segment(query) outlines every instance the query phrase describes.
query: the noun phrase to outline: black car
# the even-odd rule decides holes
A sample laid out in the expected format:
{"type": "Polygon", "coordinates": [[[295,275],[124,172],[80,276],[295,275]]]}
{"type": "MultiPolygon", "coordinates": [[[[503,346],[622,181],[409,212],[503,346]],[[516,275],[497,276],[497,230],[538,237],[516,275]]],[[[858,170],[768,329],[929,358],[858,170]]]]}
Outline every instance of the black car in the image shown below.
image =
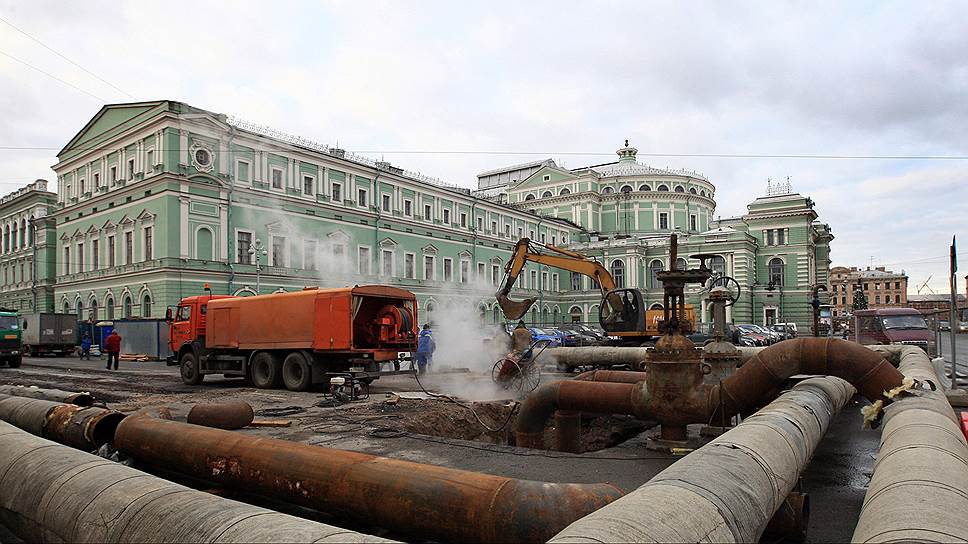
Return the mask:
{"type": "Polygon", "coordinates": [[[581,336],[580,341],[578,345],[593,345],[607,340],[607,335],[603,330],[594,328],[584,324],[578,323],[563,323],[558,328],[563,331],[568,331],[576,333],[581,336]]]}

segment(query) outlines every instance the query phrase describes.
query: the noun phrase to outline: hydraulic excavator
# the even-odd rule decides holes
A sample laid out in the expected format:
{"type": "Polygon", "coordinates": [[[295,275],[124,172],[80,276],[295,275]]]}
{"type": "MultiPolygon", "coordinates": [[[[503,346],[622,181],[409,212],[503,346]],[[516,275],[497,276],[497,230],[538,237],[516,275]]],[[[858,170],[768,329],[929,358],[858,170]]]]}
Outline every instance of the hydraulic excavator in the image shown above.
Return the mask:
{"type": "MultiPolygon", "coordinates": [[[[505,268],[505,280],[495,296],[506,317],[511,320],[521,319],[538,299],[532,297],[517,301],[509,299],[509,294],[526,264],[531,262],[582,274],[591,278],[602,294],[602,300],[599,306],[599,323],[609,335],[619,337],[623,345],[652,345],[657,337],[662,334],[659,327],[665,316],[662,309],[648,310],[642,293],[639,289],[617,288],[614,278],[601,263],[579,253],[555,246],[535,242],[527,238],[522,238],[516,244],[511,258],[505,268]]],[[[692,324],[696,323],[692,305],[686,305],[680,320],[692,324]]]]}

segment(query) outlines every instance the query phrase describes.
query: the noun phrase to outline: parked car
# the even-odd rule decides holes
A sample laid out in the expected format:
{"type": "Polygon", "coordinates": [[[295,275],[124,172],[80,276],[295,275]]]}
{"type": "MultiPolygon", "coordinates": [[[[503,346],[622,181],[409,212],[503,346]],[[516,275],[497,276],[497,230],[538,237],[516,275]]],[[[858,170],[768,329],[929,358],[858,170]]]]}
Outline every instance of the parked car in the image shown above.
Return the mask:
{"type": "Polygon", "coordinates": [[[764,332],[754,325],[750,324],[740,324],[735,326],[739,329],[741,335],[752,340],[755,346],[768,346],[774,342],[774,336],[768,332],[764,332]]]}
{"type": "Polygon", "coordinates": [[[788,326],[794,324],[782,323],[778,323],[770,326],[769,328],[774,331],[778,333],[782,336],[784,340],[789,339],[795,338],[797,336],[795,328],[788,326]]]}
{"type": "Polygon", "coordinates": [[[549,347],[557,347],[561,345],[559,337],[555,333],[546,331],[536,327],[529,327],[532,337],[532,341],[535,342],[541,340],[550,340],[549,347]]]}
{"type": "Polygon", "coordinates": [[[936,352],[935,335],[928,327],[923,315],[917,309],[903,308],[883,308],[854,311],[856,337],[853,339],[858,343],[866,345],[889,344],[914,345],[920,347],[930,356],[934,356],[936,352]]]}
{"type": "Polygon", "coordinates": [[[594,345],[600,342],[606,341],[608,337],[604,330],[594,328],[584,324],[578,323],[564,323],[557,328],[564,331],[573,331],[581,334],[584,338],[584,343],[581,345],[594,345]]]}
{"type": "Polygon", "coordinates": [[[938,330],[941,331],[950,331],[950,323],[947,321],[939,321],[938,324],[938,330]]]}
{"type": "Polygon", "coordinates": [[[959,323],[959,332],[968,332],[968,322],[963,321],[959,323]]]}

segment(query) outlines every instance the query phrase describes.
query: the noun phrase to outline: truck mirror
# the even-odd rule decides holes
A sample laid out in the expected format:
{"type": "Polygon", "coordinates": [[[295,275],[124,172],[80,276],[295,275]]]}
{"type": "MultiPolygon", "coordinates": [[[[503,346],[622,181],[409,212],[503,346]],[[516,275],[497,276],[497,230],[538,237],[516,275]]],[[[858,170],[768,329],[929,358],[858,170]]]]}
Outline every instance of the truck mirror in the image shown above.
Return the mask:
{"type": "Polygon", "coordinates": [[[172,310],[170,307],[166,309],[165,320],[167,322],[172,322],[173,318],[172,310]]]}
{"type": "Polygon", "coordinates": [[[26,330],[27,328],[27,320],[24,320],[22,326],[22,330],[26,330]]]}

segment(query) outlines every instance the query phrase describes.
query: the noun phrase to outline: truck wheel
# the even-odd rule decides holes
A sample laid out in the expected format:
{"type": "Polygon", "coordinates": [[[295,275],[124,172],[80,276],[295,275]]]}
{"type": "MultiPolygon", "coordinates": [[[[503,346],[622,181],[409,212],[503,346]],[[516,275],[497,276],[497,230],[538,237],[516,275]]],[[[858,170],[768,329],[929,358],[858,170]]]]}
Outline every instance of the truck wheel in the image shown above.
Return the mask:
{"type": "Polygon", "coordinates": [[[278,387],[282,382],[282,366],[274,355],[268,352],[263,351],[256,354],[252,360],[250,372],[253,383],[257,388],[270,389],[278,387]]]}
{"type": "Polygon", "coordinates": [[[194,353],[190,351],[186,351],[182,356],[180,360],[180,371],[183,382],[187,385],[200,385],[205,377],[200,372],[197,358],[194,353]]]}
{"type": "Polygon", "coordinates": [[[22,362],[22,356],[16,356],[9,359],[8,358],[7,363],[10,368],[18,368],[21,366],[22,362]]]}
{"type": "Polygon", "coordinates": [[[293,352],[286,357],[282,365],[282,379],[287,389],[291,391],[306,391],[312,386],[312,370],[310,365],[303,354],[299,352],[293,352]]]}

